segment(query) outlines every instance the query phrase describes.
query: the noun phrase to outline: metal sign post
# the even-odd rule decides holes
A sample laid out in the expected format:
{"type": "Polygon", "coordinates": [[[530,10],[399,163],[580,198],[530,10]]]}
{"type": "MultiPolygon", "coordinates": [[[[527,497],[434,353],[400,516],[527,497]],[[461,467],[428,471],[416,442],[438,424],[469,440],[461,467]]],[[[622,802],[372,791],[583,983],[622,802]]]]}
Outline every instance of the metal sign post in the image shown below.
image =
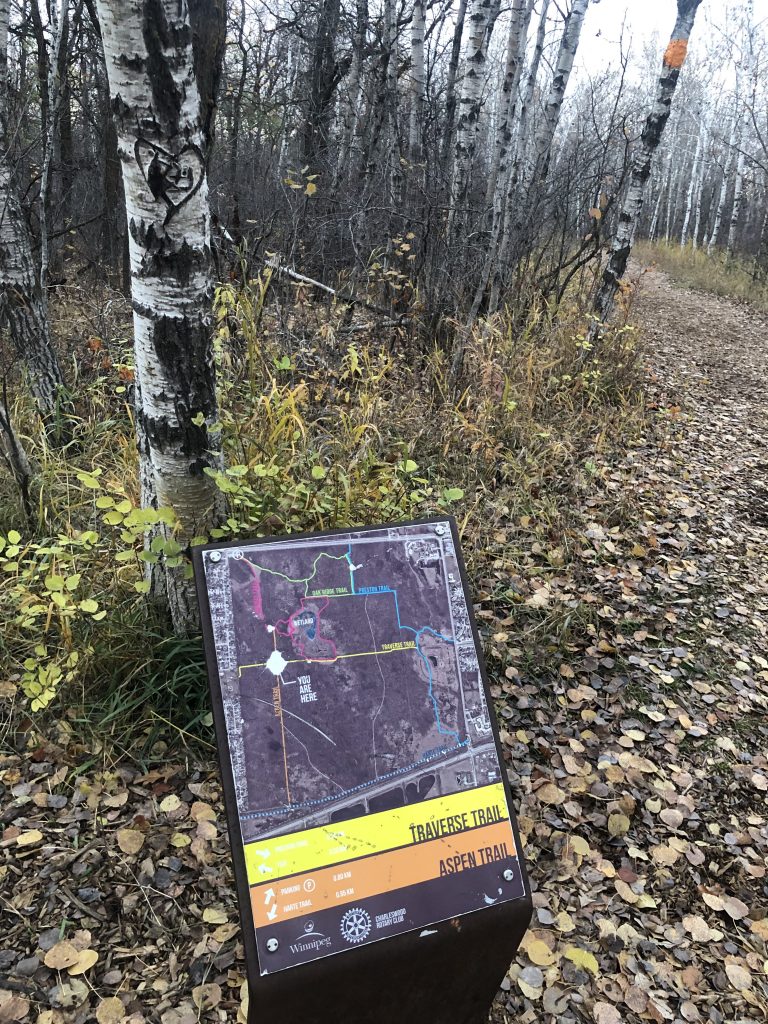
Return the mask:
{"type": "Polygon", "coordinates": [[[531,901],[455,525],[448,518],[195,548],[194,559],[248,971],[252,1022],[339,1024],[480,1024],[531,918],[531,901]]]}

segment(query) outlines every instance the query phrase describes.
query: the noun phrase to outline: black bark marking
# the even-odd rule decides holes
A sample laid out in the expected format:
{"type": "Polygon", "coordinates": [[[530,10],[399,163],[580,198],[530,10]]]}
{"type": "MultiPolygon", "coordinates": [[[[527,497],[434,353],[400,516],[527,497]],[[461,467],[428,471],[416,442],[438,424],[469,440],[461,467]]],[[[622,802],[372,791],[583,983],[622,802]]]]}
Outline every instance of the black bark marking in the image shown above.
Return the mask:
{"type": "Polygon", "coordinates": [[[203,321],[182,317],[161,317],[153,320],[151,328],[153,347],[167,377],[177,385],[173,404],[176,417],[142,415],[143,428],[152,448],[159,450],[176,449],[191,458],[190,475],[200,476],[205,466],[211,466],[210,441],[205,423],[198,425],[191,420],[201,412],[207,421],[215,416],[215,402],[212,381],[211,345],[208,326],[203,321]],[[201,352],[205,354],[203,359],[198,358],[201,352]]]}
{"type": "Polygon", "coordinates": [[[184,32],[184,25],[179,29],[173,29],[166,20],[162,0],[144,0],[143,9],[142,32],[147,52],[146,69],[152,91],[154,111],[163,124],[167,136],[172,137],[178,134],[182,103],[183,99],[175,82],[166,51],[173,46],[189,42],[189,31],[184,32]]]}
{"type": "Polygon", "coordinates": [[[205,178],[205,159],[199,147],[193,144],[186,144],[177,153],[173,153],[143,138],[139,138],[135,143],[134,152],[137,163],[156,201],[162,200],[168,206],[163,225],[167,225],[175,214],[195,195],[202,185],[205,178]]]}

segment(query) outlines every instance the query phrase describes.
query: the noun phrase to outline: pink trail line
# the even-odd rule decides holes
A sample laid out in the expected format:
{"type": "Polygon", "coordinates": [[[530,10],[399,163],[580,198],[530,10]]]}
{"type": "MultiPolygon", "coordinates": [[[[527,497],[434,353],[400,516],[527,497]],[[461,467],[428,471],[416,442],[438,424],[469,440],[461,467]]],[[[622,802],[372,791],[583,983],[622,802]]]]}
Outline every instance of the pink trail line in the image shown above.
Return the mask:
{"type": "Polygon", "coordinates": [[[255,616],[258,620],[263,620],[265,616],[264,617],[262,594],[260,582],[260,574],[250,562],[245,562],[251,570],[253,577],[251,584],[251,589],[252,609],[255,616]]]}
{"type": "MultiPolygon", "coordinates": [[[[305,602],[308,598],[301,598],[300,608],[292,613],[287,620],[280,620],[275,625],[275,630],[278,635],[290,638],[297,651],[304,658],[306,644],[296,639],[296,631],[293,619],[305,612],[305,602]],[[287,625],[287,632],[282,631],[279,627],[283,624],[287,625]]],[[[315,639],[322,639],[333,647],[333,655],[328,658],[308,658],[307,661],[326,662],[334,662],[337,657],[337,649],[335,643],[328,638],[324,638],[319,635],[320,629],[321,614],[327,607],[330,599],[326,597],[325,602],[316,614],[315,631],[315,639]]],[[[309,600],[317,600],[315,597],[309,600]]]]}

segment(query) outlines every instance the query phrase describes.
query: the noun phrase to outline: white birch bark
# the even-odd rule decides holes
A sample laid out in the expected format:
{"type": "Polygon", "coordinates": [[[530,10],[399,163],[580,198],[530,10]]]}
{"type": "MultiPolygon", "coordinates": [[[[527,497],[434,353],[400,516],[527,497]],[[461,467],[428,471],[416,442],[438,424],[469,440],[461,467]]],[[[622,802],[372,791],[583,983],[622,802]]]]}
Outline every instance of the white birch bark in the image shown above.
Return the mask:
{"type": "MultiPolygon", "coordinates": [[[[184,548],[192,536],[205,533],[218,515],[221,500],[212,478],[203,471],[220,466],[219,439],[210,429],[217,416],[209,311],[212,289],[210,233],[206,170],[206,147],[199,96],[193,68],[192,34],[185,0],[97,0],[124,181],[128,222],[138,403],[136,411],[143,479],[151,492],[144,500],[174,509],[181,528],[175,537],[184,548]]],[[[195,625],[197,613],[193,590],[178,571],[167,571],[162,579],[175,629],[182,633],[195,625]]]]}
{"type": "Polygon", "coordinates": [[[731,121],[727,152],[715,215],[712,229],[707,242],[707,253],[711,255],[717,243],[719,236],[727,199],[736,146],[736,138],[738,114],[735,110],[731,121]]]}
{"type": "Polygon", "coordinates": [[[355,30],[353,36],[353,45],[352,62],[343,101],[343,126],[334,180],[333,192],[338,186],[338,182],[351,172],[353,143],[359,143],[362,121],[361,117],[364,52],[368,23],[368,7],[367,0],[357,0],[355,30]]]}
{"type": "Polygon", "coordinates": [[[737,133],[737,153],[732,206],[726,245],[726,253],[729,258],[733,256],[736,239],[736,234],[740,218],[744,188],[745,154],[743,147],[743,131],[741,127],[737,133]]]}
{"type": "Polygon", "coordinates": [[[51,340],[46,306],[38,281],[32,254],[32,243],[27,222],[14,187],[10,165],[7,93],[7,46],[10,11],[10,0],[0,0],[0,323],[7,326],[17,355],[27,366],[30,387],[50,437],[62,443],[69,439],[66,417],[59,416],[63,402],[64,382],[60,364],[51,340]]]}
{"type": "Polygon", "coordinates": [[[553,74],[545,102],[542,116],[529,149],[526,138],[519,139],[515,173],[506,197],[503,230],[496,263],[497,269],[491,299],[490,311],[495,311],[502,277],[528,247],[538,221],[548,170],[553,141],[579,42],[581,31],[589,0],[574,0],[566,19],[553,74]]]}
{"type": "Polygon", "coordinates": [[[409,129],[409,158],[412,164],[420,163],[423,159],[423,117],[426,94],[425,45],[425,0],[414,0],[411,27],[410,108],[409,129]]]}
{"type": "Polygon", "coordinates": [[[462,88],[459,103],[459,114],[457,122],[454,163],[451,187],[451,203],[449,217],[449,236],[452,231],[459,208],[465,203],[476,148],[482,101],[482,93],[485,80],[490,34],[499,12],[500,0],[473,0],[469,15],[470,29],[464,63],[462,88]]]}
{"type": "Polygon", "coordinates": [[[384,0],[384,44],[387,57],[385,76],[385,97],[386,109],[389,201],[390,213],[394,215],[400,203],[401,197],[403,171],[401,161],[398,118],[398,34],[397,13],[395,0],[384,0]]]}
{"type": "Polygon", "coordinates": [[[608,260],[594,303],[596,318],[590,331],[590,337],[594,339],[609,316],[630,255],[635,229],[643,206],[645,187],[651,172],[653,157],[659,144],[670,113],[672,101],[682,67],[686,56],[689,38],[701,0],[677,0],[677,17],[668,46],[665,50],[655,103],[647,119],[638,149],[634,157],[627,192],[622,205],[608,260]]]}
{"type": "Polygon", "coordinates": [[[689,181],[686,197],[685,211],[680,240],[680,247],[685,248],[688,238],[688,233],[694,202],[704,139],[705,126],[703,117],[701,116],[692,165],[690,172],[689,181]]]}
{"type": "Polygon", "coordinates": [[[513,0],[507,43],[506,57],[503,71],[492,160],[489,172],[486,199],[489,204],[493,203],[494,211],[500,211],[506,184],[509,159],[513,137],[513,125],[524,61],[528,28],[535,0],[513,0]]]}

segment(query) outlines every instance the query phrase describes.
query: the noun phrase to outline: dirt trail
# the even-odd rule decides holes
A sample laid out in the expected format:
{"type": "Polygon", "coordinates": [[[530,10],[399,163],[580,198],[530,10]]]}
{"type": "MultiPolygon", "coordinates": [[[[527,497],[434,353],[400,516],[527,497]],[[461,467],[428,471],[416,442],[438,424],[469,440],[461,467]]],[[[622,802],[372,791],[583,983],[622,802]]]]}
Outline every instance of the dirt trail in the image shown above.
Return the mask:
{"type": "Polygon", "coordinates": [[[768,403],[768,318],[746,306],[677,286],[660,272],[644,271],[630,319],[638,328],[648,368],[652,412],[645,435],[628,449],[606,454],[599,467],[603,486],[585,500],[573,561],[558,584],[560,604],[583,616],[584,634],[572,630],[559,645],[560,673],[515,676],[506,736],[533,891],[535,918],[505,981],[492,1018],[497,1024],[688,1022],[763,1021],[768,1010],[768,816],[768,403]]]}

